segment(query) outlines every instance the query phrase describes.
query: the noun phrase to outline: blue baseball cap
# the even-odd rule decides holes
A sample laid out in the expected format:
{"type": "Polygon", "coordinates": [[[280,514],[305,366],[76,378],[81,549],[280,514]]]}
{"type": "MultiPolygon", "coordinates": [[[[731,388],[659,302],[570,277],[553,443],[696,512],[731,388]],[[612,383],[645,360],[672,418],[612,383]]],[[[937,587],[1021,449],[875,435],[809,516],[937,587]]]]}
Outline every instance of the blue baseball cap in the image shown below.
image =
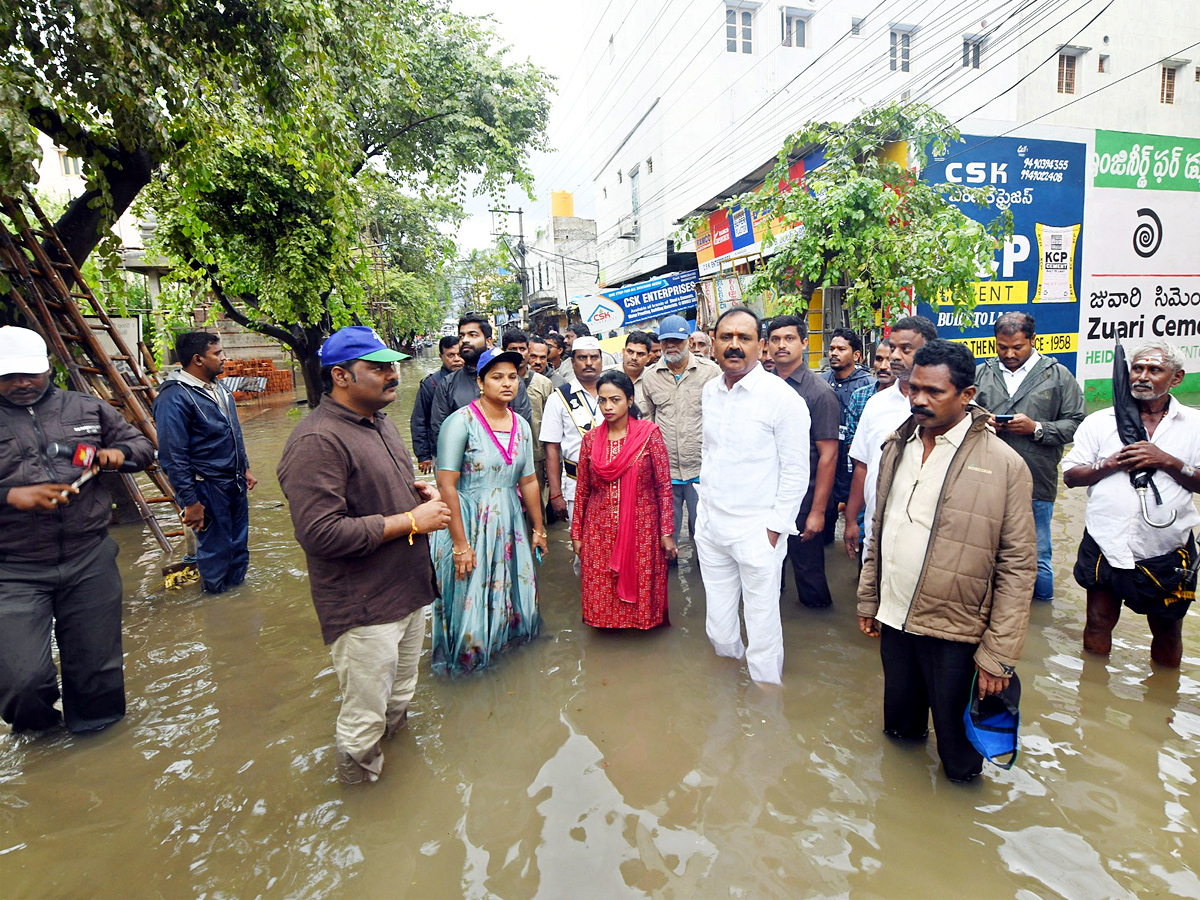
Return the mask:
{"type": "Polygon", "coordinates": [[[526,361],[523,355],[516,351],[506,351],[499,348],[489,348],[479,355],[476,366],[477,375],[481,378],[485,375],[487,370],[493,365],[500,362],[508,362],[514,365],[518,370],[526,361]]]}
{"type": "Polygon", "coordinates": [[[692,330],[687,320],[681,316],[673,315],[666,317],[661,321],[658,334],[659,340],[672,339],[687,340],[692,330]]]}
{"type": "Polygon", "coordinates": [[[339,365],[354,360],[360,359],[373,362],[395,362],[410,358],[409,356],[389,348],[371,327],[363,326],[348,326],[337,331],[324,342],[319,351],[319,358],[323,366],[339,365]]]}
{"type": "Polygon", "coordinates": [[[979,699],[977,689],[978,673],[972,683],[970,701],[964,713],[964,723],[967,737],[978,752],[988,760],[1006,770],[1012,767],[1018,757],[1019,703],[1021,688],[1019,679],[1015,673],[1010,678],[1008,686],[1000,693],[979,699]],[[1006,763],[1001,763],[996,758],[1012,754],[1006,763]]]}

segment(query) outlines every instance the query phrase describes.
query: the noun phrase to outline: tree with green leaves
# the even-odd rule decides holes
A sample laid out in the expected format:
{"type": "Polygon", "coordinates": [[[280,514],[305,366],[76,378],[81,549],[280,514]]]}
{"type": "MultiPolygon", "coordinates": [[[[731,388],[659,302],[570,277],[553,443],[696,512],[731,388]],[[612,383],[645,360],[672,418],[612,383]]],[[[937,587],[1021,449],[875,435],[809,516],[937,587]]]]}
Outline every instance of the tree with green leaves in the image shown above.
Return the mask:
{"type": "Polygon", "coordinates": [[[504,248],[496,246],[485,250],[474,249],[458,259],[455,265],[453,279],[465,310],[484,313],[514,312],[521,308],[521,289],[507,252],[504,248]]]}
{"type": "MultiPolygon", "coordinates": [[[[456,15],[443,0],[376,5],[353,0],[324,4],[311,0],[238,0],[215,7],[186,0],[123,3],[116,0],[34,0],[6,18],[7,50],[0,50],[0,118],[13,134],[0,137],[0,189],[15,190],[32,180],[36,127],[83,158],[89,189],[57,221],[70,253],[81,264],[120,214],[154,181],[142,202],[158,219],[157,247],[176,263],[177,277],[209,288],[231,320],[284,342],[299,359],[311,404],[319,398],[317,350],[332,328],[370,317],[362,296],[368,272],[360,249],[370,216],[364,185],[384,166],[407,185],[409,197],[431,196],[459,204],[470,178],[484,191],[513,182],[529,187],[528,153],[543,143],[550,79],[529,63],[511,63],[488,21],[456,15]]],[[[412,298],[411,278],[401,295],[412,298]]]]}
{"type": "MultiPolygon", "coordinates": [[[[986,189],[965,189],[960,185],[926,183],[918,177],[930,151],[941,156],[961,136],[940,113],[926,105],[902,103],[866,110],[846,124],[810,122],[783,142],[776,165],[762,189],[731,198],[724,206],[755,210],[777,221],[769,255],[747,286],[750,293],[774,292],[782,312],[806,312],[815,288],[845,286],[844,302],[855,327],[874,327],[878,313],[886,323],[917,296],[953,306],[956,312],[970,312],[976,300],[974,285],[991,266],[995,249],[1011,232],[1011,215],[1007,212],[986,227],[970,219],[950,201],[986,202],[986,189]],[[789,180],[789,164],[818,148],[824,152],[824,162],[798,185],[789,180]],[[898,162],[889,151],[902,142],[907,148],[907,162],[898,162]]],[[[695,218],[684,225],[693,236],[703,223],[695,218]]]]}

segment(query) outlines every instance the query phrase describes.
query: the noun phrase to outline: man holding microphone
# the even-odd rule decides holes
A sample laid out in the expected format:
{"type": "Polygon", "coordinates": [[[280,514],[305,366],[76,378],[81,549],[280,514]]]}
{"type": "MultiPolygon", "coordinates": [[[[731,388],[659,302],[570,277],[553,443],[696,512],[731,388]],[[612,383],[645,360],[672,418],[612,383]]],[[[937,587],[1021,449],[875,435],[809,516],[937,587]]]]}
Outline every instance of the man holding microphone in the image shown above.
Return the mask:
{"type": "Polygon", "coordinates": [[[106,401],[53,386],[45,342],[36,332],[24,328],[0,327],[0,513],[0,714],[15,732],[48,730],[64,720],[70,732],[99,731],[125,716],[121,634],[122,583],[116,562],[117,544],[107,535],[112,500],[100,479],[71,484],[90,469],[74,465],[71,452],[55,452],[52,444],[72,451],[81,443],[99,447],[93,463],[103,469],[141,469],[154,461],[154,445],[106,401]],[[51,628],[58,644],[62,676],[62,714],[55,706],[61,691],[51,652],[51,628]]]}

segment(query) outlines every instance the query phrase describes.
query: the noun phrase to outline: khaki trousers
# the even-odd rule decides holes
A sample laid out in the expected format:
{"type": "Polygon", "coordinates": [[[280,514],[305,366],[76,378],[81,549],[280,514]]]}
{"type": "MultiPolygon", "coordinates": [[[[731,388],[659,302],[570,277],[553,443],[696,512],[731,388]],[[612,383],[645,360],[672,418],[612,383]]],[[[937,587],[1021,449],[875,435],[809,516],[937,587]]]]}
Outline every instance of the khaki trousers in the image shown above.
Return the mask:
{"type": "Polygon", "coordinates": [[[425,633],[426,608],[420,608],[398,622],[352,628],[337,638],[330,647],[333,664],[338,678],[342,701],[336,724],[336,748],[363,768],[366,780],[375,781],[379,776],[383,763],[380,741],[389,722],[398,722],[402,719],[415,692],[418,675],[418,664],[425,633]]]}

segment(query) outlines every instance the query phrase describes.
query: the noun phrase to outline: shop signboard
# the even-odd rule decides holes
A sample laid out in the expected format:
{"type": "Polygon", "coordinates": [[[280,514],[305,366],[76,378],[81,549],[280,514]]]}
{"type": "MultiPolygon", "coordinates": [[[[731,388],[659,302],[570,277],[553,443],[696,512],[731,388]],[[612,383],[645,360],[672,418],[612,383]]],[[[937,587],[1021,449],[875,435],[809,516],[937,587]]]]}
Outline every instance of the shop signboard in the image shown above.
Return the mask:
{"type": "MultiPolygon", "coordinates": [[[[1088,240],[1079,323],[1080,361],[1078,375],[1093,399],[1110,397],[1113,349],[1118,338],[1130,352],[1143,340],[1162,338],[1177,346],[1188,361],[1186,371],[1194,373],[1200,368],[1200,243],[1196,239],[1196,224],[1200,217],[1200,140],[1153,135],[1098,131],[1091,161],[1087,216],[1088,240]]],[[[1187,376],[1187,390],[1200,390],[1200,375],[1187,376]]]]}
{"type": "Polygon", "coordinates": [[[620,326],[682,313],[696,307],[698,273],[695,269],[669,274],[650,280],[579,298],[578,303],[582,320],[594,331],[606,331],[620,326]]]}
{"type": "Polygon", "coordinates": [[[919,298],[918,311],[934,320],[942,336],[965,343],[980,360],[995,353],[994,323],[1004,312],[1023,311],[1035,317],[1039,352],[1054,356],[1074,373],[1076,367],[1084,230],[1084,199],[1086,148],[1083,143],[1000,137],[964,136],[963,142],[953,144],[944,157],[934,157],[921,176],[928,182],[989,188],[986,207],[950,195],[964,213],[979,223],[991,223],[1006,209],[1013,215],[1013,235],[996,253],[991,275],[975,283],[976,305],[973,315],[963,318],[931,298],[919,298]]]}
{"type": "MultiPolygon", "coordinates": [[[[777,236],[784,230],[782,223],[772,217],[739,207],[732,210],[719,209],[709,214],[706,227],[697,234],[696,245],[699,276],[708,277],[720,271],[723,262],[728,265],[729,258],[748,258],[763,252],[763,243],[769,234],[777,236]]],[[[823,162],[823,155],[815,154],[790,164],[787,181],[798,185],[802,180],[806,170],[811,170],[815,160],[823,162]]]]}

